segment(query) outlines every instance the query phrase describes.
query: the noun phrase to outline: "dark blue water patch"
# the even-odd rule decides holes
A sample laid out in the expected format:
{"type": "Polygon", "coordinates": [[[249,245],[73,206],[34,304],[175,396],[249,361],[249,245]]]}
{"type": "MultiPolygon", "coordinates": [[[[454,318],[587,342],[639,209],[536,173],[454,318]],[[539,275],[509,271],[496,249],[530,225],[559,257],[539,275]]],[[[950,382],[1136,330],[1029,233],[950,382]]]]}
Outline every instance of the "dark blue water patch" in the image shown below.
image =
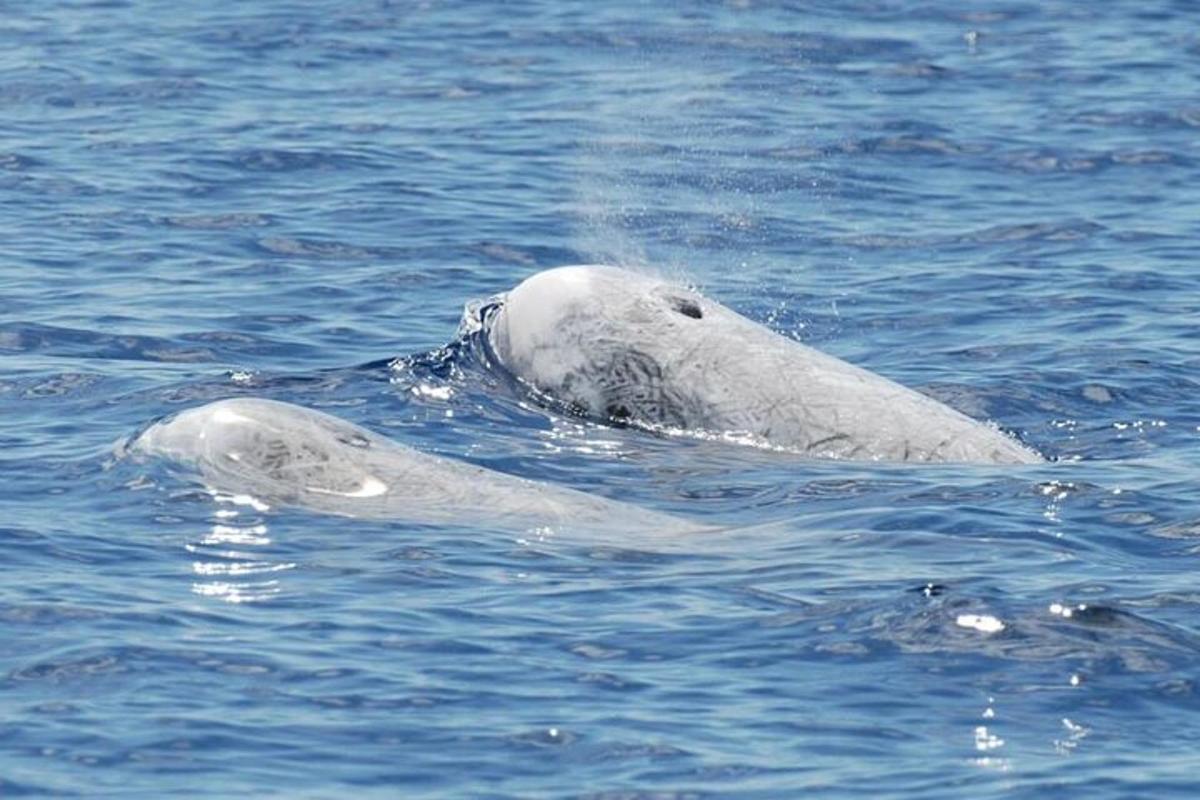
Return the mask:
{"type": "MultiPolygon", "coordinates": [[[[271,338],[233,329],[184,333],[174,340],[135,335],[116,335],[34,324],[0,326],[0,340],[5,346],[1,350],[11,353],[33,353],[62,359],[143,361],[169,363],[202,364],[254,361],[284,352],[293,357],[303,357],[303,350],[294,343],[283,343],[271,338]]],[[[24,390],[26,395],[59,393],[73,390],[88,378],[67,372],[56,380],[41,380],[24,390]]]]}
{"type": "Polygon", "coordinates": [[[1127,127],[1136,129],[1147,128],[1155,129],[1162,128],[1170,129],[1175,128],[1184,129],[1200,127],[1200,112],[1194,108],[1186,108],[1174,111],[1151,110],[1118,112],[1100,111],[1091,111],[1080,113],[1070,120],[1085,126],[1110,127],[1127,127]]]}

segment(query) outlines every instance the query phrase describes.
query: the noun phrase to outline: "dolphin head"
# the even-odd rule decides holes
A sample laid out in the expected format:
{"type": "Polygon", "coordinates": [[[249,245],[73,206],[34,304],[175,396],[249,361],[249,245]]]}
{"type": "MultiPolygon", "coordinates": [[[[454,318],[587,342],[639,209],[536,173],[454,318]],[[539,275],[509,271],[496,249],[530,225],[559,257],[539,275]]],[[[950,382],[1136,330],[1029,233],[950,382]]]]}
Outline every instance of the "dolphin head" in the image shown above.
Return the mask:
{"type": "Polygon", "coordinates": [[[621,336],[628,336],[632,325],[668,327],[681,320],[701,320],[705,314],[705,300],[698,294],[663,280],[619,267],[599,265],[579,265],[550,269],[531,276],[507,294],[499,319],[491,332],[492,342],[503,353],[522,353],[562,338],[563,334],[582,328],[598,328],[591,320],[606,320],[619,324],[621,336]]]}
{"type": "Polygon", "coordinates": [[[160,456],[198,467],[203,474],[238,478],[266,493],[282,488],[357,497],[377,496],[388,491],[387,484],[367,470],[366,462],[375,446],[369,433],[341,420],[274,401],[254,398],[221,400],[202,407],[187,410],[151,426],[134,442],[133,451],[160,456]]]}
{"type": "Polygon", "coordinates": [[[552,269],[533,275],[510,292],[487,328],[489,346],[506,369],[536,389],[580,413],[601,418],[681,426],[686,421],[679,411],[687,401],[681,397],[665,397],[675,390],[666,375],[675,368],[676,358],[693,350],[706,334],[705,318],[713,304],[694,292],[657,278],[612,266],[586,265],[552,269]]]}

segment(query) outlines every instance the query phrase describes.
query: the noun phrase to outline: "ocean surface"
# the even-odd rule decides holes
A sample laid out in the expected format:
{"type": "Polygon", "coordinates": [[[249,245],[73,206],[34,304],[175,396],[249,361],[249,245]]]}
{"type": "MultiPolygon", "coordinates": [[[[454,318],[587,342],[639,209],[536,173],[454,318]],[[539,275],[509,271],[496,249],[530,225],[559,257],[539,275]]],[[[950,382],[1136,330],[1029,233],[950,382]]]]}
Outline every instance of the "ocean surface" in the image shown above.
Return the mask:
{"type": "Polygon", "coordinates": [[[339,2],[58,1],[0,6],[0,797],[353,797],[822,798],[1196,797],[1200,776],[1200,43],[1194,4],[1180,0],[771,3],[339,2]],[[734,444],[608,427],[539,406],[453,347],[463,308],[549,266],[617,262],[680,280],[779,332],[915,388],[1014,434],[1050,459],[1037,467],[931,466],[812,461],[734,444]],[[212,491],[178,466],[118,456],[120,444],[171,412],[232,395],[269,397],[323,410],[423,450],[721,527],[721,533],[667,542],[651,530],[525,531],[467,522],[438,526],[326,516],[212,491]]]}

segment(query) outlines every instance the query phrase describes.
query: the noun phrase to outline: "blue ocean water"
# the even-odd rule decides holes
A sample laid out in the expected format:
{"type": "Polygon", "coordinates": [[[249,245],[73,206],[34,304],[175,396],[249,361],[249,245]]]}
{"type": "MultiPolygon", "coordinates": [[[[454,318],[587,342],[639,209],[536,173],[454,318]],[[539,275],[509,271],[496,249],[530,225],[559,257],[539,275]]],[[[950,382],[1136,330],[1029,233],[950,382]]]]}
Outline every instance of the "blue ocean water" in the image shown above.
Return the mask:
{"type": "Polygon", "coordinates": [[[1194,797],[1200,772],[1200,590],[1200,379],[1200,278],[1200,43],[1190,2],[850,1],[839,3],[644,3],[218,2],[97,1],[6,4],[0,19],[0,564],[0,796],[607,797],[1194,797]],[[1054,460],[1043,467],[928,467],[813,462],[744,447],[604,427],[538,407],[448,351],[465,302],[503,290],[544,267],[603,260],[677,276],[763,324],[1002,425],[1054,460]],[[260,395],[322,409],[424,450],[723,526],[719,535],[665,547],[650,531],[618,530],[592,540],[469,526],[357,521],[247,503],[163,465],[116,458],[113,448],[156,418],[212,398],[260,395]]]}

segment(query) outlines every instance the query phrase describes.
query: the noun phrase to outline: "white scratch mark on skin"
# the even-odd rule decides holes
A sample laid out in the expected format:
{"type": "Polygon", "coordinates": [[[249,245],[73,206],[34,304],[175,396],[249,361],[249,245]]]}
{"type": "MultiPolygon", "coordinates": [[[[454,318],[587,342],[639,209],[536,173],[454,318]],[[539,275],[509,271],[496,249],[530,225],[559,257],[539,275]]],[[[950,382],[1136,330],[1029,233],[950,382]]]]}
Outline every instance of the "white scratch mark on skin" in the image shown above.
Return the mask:
{"type": "Polygon", "coordinates": [[[306,487],[306,491],[321,494],[341,496],[351,498],[367,498],[380,496],[388,492],[388,485],[382,481],[372,476],[367,476],[358,489],[348,492],[344,492],[313,487],[306,487]]]}

